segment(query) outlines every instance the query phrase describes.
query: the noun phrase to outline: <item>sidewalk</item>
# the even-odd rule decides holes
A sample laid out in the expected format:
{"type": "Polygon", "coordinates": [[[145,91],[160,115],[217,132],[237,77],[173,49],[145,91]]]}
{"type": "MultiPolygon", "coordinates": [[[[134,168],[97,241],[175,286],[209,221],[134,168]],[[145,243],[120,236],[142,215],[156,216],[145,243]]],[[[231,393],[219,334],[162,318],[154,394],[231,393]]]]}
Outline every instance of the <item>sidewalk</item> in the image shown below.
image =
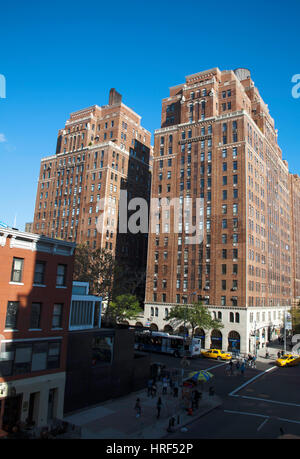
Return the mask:
{"type": "Polygon", "coordinates": [[[81,439],[157,439],[166,436],[170,418],[174,416],[176,420],[174,430],[178,430],[187,424],[204,415],[222,404],[222,400],[217,396],[209,396],[206,388],[199,403],[199,408],[192,415],[188,415],[182,404],[181,398],[174,398],[168,387],[168,395],[162,395],[162,382],[157,382],[157,395],[153,398],[147,396],[147,389],[142,390],[117,399],[111,400],[90,408],[81,410],[71,415],[65,417],[64,420],[69,422],[81,428],[81,439]],[[136,418],[136,413],[134,409],[135,403],[139,397],[142,410],[140,418],[136,418]],[[159,396],[162,400],[162,406],[160,419],[155,418],[157,414],[156,405],[159,396]]]}

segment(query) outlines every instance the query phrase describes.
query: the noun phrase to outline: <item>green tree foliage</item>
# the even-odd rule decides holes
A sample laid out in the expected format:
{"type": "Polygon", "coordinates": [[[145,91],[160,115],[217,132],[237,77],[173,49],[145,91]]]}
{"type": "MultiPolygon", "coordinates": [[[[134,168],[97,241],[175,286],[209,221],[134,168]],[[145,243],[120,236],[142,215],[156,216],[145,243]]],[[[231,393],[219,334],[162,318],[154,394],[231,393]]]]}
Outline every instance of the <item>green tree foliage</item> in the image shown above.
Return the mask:
{"type": "Polygon", "coordinates": [[[129,270],[126,266],[120,265],[109,250],[103,249],[92,249],[85,244],[76,246],[73,279],[76,281],[89,282],[90,288],[90,293],[99,296],[106,302],[106,306],[104,316],[104,323],[110,323],[109,317],[111,316],[110,309],[112,300],[117,298],[119,295],[128,294],[134,295],[144,281],[145,277],[145,273],[133,268],[129,270]]]}
{"type": "Polygon", "coordinates": [[[170,320],[171,325],[176,328],[183,325],[188,329],[191,329],[192,335],[194,337],[195,329],[199,327],[205,329],[219,329],[225,326],[218,320],[212,318],[210,313],[207,308],[199,302],[191,305],[177,305],[171,308],[170,314],[165,320],[170,320]]]}
{"type": "Polygon", "coordinates": [[[292,318],[293,335],[294,334],[300,334],[300,305],[296,306],[298,307],[292,307],[290,311],[292,318]]]}
{"type": "Polygon", "coordinates": [[[108,319],[110,323],[120,323],[126,320],[136,319],[135,318],[144,311],[140,307],[138,299],[134,295],[128,294],[123,294],[118,296],[117,296],[115,300],[111,302],[109,312],[108,319]]]}

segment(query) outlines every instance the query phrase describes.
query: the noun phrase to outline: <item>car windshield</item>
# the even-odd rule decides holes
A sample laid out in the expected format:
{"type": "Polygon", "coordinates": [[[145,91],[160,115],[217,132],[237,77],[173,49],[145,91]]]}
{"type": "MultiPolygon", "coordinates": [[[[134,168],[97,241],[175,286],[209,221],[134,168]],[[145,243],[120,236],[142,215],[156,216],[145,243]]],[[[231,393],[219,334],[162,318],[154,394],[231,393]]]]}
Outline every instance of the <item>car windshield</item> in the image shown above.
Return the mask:
{"type": "Polygon", "coordinates": [[[293,356],[288,355],[285,355],[281,358],[283,359],[287,359],[293,356]]]}

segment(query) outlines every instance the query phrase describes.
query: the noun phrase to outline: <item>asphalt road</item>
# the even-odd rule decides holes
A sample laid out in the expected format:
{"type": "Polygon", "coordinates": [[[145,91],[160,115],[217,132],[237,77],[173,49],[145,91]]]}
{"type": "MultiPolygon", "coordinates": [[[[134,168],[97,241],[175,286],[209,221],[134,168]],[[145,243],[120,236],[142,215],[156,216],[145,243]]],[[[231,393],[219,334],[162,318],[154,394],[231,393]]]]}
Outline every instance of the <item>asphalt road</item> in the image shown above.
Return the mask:
{"type": "MultiPolygon", "coordinates": [[[[226,363],[209,359],[200,359],[190,360],[190,365],[184,370],[187,372],[199,369],[207,369],[214,374],[213,383],[216,393],[223,399],[223,405],[198,420],[192,421],[187,427],[187,431],[168,435],[167,439],[271,439],[278,438],[282,433],[300,436],[300,394],[299,390],[300,372],[300,366],[287,368],[279,368],[274,365],[274,361],[257,362],[257,369],[247,368],[243,377],[239,372],[233,375],[227,375],[225,371],[226,363]]],[[[151,361],[164,363],[167,367],[181,368],[181,360],[164,355],[152,354],[151,361]]]]}

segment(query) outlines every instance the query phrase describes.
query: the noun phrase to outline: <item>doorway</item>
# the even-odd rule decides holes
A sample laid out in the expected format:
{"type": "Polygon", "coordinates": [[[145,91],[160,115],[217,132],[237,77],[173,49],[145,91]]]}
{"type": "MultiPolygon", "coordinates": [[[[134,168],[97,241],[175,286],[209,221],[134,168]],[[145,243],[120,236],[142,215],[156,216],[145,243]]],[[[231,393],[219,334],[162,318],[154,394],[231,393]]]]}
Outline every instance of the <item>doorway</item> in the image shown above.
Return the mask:
{"type": "Polygon", "coordinates": [[[5,401],[3,417],[3,423],[2,427],[4,431],[10,432],[15,425],[20,421],[21,410],[22,398],[22,394],[20,394],[15,396],[6,398],[5,401]]]}

